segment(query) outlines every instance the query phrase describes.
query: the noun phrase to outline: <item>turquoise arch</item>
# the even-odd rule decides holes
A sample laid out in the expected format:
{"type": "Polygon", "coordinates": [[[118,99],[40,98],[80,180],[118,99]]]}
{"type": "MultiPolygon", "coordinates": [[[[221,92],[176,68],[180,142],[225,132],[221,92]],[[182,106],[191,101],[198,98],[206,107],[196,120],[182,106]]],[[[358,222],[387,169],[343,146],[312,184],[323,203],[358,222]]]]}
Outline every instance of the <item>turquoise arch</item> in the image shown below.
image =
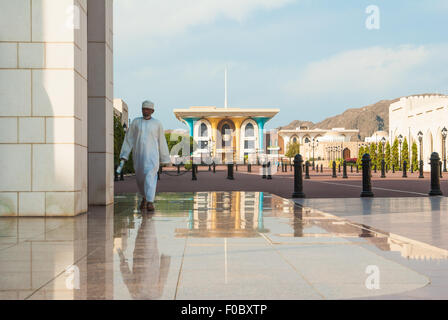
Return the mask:
{"type": "Polygon", "coordinates": [[[197,121],[201,118],[190,117],[192,118],[184,118],[184,121],[188,124],[190,131],[190,136],[193,137],[194,135],[194,126],[196,122],[197,121]]]}
{"type": "Polygon", "coordinates": [[[266,122],[271,118],[267,117],[254,117],[254,119],[257,123],[258,127],[259,141],[259,148],[260,152],[264,152],[264,126],[266,122]]]}

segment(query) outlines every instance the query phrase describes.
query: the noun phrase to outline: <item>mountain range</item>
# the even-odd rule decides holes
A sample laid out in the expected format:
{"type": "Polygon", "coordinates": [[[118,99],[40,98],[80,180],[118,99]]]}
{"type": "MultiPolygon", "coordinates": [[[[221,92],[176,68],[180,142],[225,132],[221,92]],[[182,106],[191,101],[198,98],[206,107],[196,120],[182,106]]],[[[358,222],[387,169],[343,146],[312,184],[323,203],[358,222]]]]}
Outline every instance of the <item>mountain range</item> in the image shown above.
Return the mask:
{"type": "MultiPolygon", "coordinates": [[[[298,127],[306,127],[309,129],[330,129],[334,128],[357,129],[359,130],[358,141],[364,141],[364,138],[371,136],[374,132],[382,130],[388,132],[389,130],[389,105],[400,100],[400,98],[389,100],[381,100],[373,104],[361,107],[362,108],[350,108],[338,115],[327,118],[317,123],[309,121],[295,120],[288,124],[288,125],[277,128],[278,130],[283,129],[294,129],[298,127]]],[[[417,96],[435,95],[426,93],[427,94],[419,94],[417,96]]]]}

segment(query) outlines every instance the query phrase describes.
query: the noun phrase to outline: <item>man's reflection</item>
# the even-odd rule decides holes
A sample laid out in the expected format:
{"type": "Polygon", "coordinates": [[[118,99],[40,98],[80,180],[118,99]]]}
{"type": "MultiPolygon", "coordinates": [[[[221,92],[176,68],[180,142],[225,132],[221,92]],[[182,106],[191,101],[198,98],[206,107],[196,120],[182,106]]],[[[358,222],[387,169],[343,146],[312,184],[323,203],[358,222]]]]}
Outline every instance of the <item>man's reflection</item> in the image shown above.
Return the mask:
{"type": "Polygon", "coordinates": [[[120,247],[116,249],[120,258],[120,270],[122,274],[124,283],[125,283],[133,299],[158,299],[162,296],[164,287],[166,282],[170,263],[170,257],[159,253],[157,243],[157,238],[155,228],[155,223],[148,214],[142,214],[142,221],[135,242],[135,246],[133,254],[132,271],[120,247]]]}

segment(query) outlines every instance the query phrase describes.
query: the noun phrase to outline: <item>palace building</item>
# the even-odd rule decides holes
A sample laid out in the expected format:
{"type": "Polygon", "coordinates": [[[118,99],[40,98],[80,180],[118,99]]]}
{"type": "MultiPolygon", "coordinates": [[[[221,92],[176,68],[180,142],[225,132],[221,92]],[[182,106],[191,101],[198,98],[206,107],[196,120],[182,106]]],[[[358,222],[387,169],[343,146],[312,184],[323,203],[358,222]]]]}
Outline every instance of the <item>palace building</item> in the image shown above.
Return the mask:
{"type": "Polygon", "coordinates": [[[203,158],[207,158],[212,157],[215,161],[219,160],[225,162],[232,161],[243,162],[245,156],[253,162],[258,154],[265,154],[265,124],[279,112],[279,109],[271,108],[219,108],[215,106],[193,106],[186,109],[174,109],[173,111],[177,119],[188,125],[191,135],[198,146],[193,155],[203,158]]]}

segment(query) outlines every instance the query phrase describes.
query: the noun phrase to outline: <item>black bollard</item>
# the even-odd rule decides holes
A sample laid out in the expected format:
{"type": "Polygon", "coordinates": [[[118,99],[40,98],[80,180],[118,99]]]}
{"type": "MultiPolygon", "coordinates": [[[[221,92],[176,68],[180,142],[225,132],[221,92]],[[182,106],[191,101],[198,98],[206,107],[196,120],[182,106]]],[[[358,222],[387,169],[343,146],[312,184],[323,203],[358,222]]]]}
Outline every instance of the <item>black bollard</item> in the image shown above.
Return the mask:
{"type": "Polygon", "coordinates": [[[290,172],[292,172],[292,168],[293,166],[290,162],[290,172]]]}
{"type": "Polygon", "coordinates": [[[356,165],[356,173],[359,173],[359,167],[360,166],[356,165]]]}
{"type": "Polygon", "coordinates": [[[211,169],[211,165],[210,163],[208,170],[210,173],[211,169]]]}
{"type": "Polygon", "coordinates": [[[195,181],[197,180],[196,171],[196,164],[192,164],[192,180],[195,181]]]}
{"type": "Polygon", "coordinates": [[[305,166],[305,179],[310,179],[309,171],[309,167],[310,165],[308,161],[306,161],[305,166]]]}
{"type": "Polygon", "coordinates": [[[362,160],[362,187],[363,189],[361,193],[360,197],[373,197],[374,195],[372,191],[371,178],[371,170],[370,165],[371,167],[371,162],[370,155],[366,153],[366,154],[363,155],[362,160]]]}
{"type": "Polygon", "coordinates": [[[267,179],[270,180],[272,179],[271,172],[271,162],[269,161],[267,165],[267,179]]]}
{"type": "Polygon", "coordinates": [[[377,171],[377,167],[375,163],[374,168],[374,173],[378,172],[377,171]]]}
{"type": "Polygon", "coordinates": [[[353,173],[353,165],[350,166],[351,170],[350,168],[351,173],[353,173]]]}
{"type": "Polygon", "coordinates": [[[393,163],[392,168],[392,173],[395,173],[395,166],[393,163]]]}
{"type": "Polygon", "coordinates": [[[405,159],[403,162],[403,168],[402,166],[403,172],[402,177],[405,178],[407,178],[407,162],[405,159]]]}
{"type": "Polygon", "coordinates": [[[235,170],[238,171],[238,164],[235,164],[235,170]]]}
{"type": "Polygon", "coordinates": [[[305,194],[303,192],[303,187],[302,166],[303,160],[301,155],[297,154],[294,158],[294,191],[292,195],[292,198],[305,198],[305,194]]]}
{"type": "Polygon", "coordinates": [[[228,172],[227,179],[232,180],[234,179],[233,174],[233,166],[235,165],[231,164],[229,164],[227,165],[228,169],[228,172]]]}
{"type": "Polygon", "coordinates": [[[441,192],[440,186],[439,163],[440,159],[438,153],[434,151],[431,155],[430,159],[431,171],[431,189],[429,193],[430,196],[436,196],[443,195],[442,190],[441,192]]]}
{"type": "Polygon", "coordinates": [[[442,171],[442,161],[439,161],[439,172],[440,178],[443,178],[442,171]]]}
{"type": "Polygon", "coordinates": [[[338,167],[338,173],[341,173],[341,166],[339,162],[338,167]]]}
{"type": "Polygon", "coordinates": [[[386,178],[385,169],[385,162],[384,158],[381,162],[381,178],[386,178]]]}
{"type": "Polygon", "coordinates": [[[321,169],[320,172],[323,173],[323,164],[321,164],[320,169],[321,169]]]}
{"type": "Polygon", "coordinates": [[[332,170],[332,178],[337,178],[336,169],[336,163],[337,162],[333,161],[332,170]]]}
{"type": "Polygon", "coordinates": [[[413,164],[411,164],[410,169],[411,175],[414,171],[413,168],[414,170],[413,165],[413,164]]]}
{"type": "Polygon", "coordinates": [[[247,165],[247,171],[250,172],[251,172],[251,165],[249,162],[247,165]]]}
{"type": "Polygon", "coordinates": [[[266,164],[262,164],[262,179],[266,179],[267,178],[266,175],[266,164]]]}
{"type": "Polygon", "coordinates": [[[423,160],[420,160],[419,165],[419,174],[418,178],[424,178],[423,171],[423,167],[424,163],[423,165],[423,160]]]}
{"type": "Polygon", "coordinates": [[[213,163],[213,173],[217,172],[216,171],[216,165],[214,161],[213,163]]]}
{"type": "Polygon", "coordinates": [[[177,174],[180,174],[180,164],[178,164],[177,167],[177,174]]]}
{"type": "Polygon", "coordinates": [[[345,159],[343,162],[343,178],[346,179],[348,178],[347,171],[347,165],[345,159]]]}

